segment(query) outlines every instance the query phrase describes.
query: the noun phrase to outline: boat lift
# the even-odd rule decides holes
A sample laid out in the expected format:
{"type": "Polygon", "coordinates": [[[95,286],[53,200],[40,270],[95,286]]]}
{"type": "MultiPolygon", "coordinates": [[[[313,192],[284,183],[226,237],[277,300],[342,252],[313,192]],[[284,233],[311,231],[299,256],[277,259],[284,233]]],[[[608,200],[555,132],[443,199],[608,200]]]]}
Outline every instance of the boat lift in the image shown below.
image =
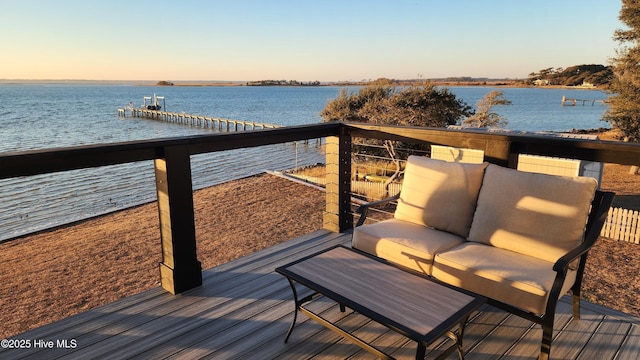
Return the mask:
{"type": "Polygon", "coordinates": [[[143,104],[142,107],[149,110],[159,110],[163,107],[166,111],[165,102],[165,97],[163,96],[158,96],[154,93],[153,97],[149,96],[144,96],[143,100],[143,104]],[[159,103],[159,100],[162,100],[162,107],[159,103]]]}

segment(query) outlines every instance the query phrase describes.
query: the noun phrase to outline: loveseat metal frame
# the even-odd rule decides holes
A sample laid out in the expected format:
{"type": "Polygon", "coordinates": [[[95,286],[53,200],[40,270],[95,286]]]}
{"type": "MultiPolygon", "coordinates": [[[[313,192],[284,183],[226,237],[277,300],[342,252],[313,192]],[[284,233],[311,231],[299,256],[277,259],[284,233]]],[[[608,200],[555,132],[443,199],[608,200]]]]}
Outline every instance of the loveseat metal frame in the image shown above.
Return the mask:
{"type": "MultiPolygon", "coordinates": [[[[549,360],[550,354],[556,309],[559,300],[562,294],[560,293],[569,270],[569,265],[578,260],[576,279],[571,289],[572,297],[573,319],[580,320],[580,301],[582,280],[588,253],[598,239],[614,197],[614,192],[596,190],[586,226],[584,239],[582,243],[557,260],[553,266],[556,276],[548,298],[544,314],[537,314],[523,310],[511,305],[489,298],[487,299],[487,303],[508,312],[541,325],[543,332],[539,360],[549,360]]],[[[370,208],[399,199],[399,194],[391,197],[361,205],[356,209],[356,213],[360,214],[356,227],[364,224],[370,208]]]]}

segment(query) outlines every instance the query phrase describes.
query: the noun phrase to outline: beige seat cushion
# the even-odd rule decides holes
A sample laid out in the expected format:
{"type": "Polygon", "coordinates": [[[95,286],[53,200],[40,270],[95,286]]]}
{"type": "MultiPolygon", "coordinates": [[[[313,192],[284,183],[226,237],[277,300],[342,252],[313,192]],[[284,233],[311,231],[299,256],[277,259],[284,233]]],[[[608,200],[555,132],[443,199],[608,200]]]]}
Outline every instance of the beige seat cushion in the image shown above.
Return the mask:
{"type": "Polygon", "coordinates": [[[396,219],[391,219],[355,228],[351,246],[389,261],[430,275],[433,259],[436,253],[456,246],[466,241],[461,237],[449,233],[433,229],[396,219]]]}
{"type": "MultiPolygon", "coordinates": [[[[544,313],[549,293],[553,284],[556,273],[552,268],[553,263],[536,258],[523,255],[510,251],[476,243],[467,242],[459,246],[439,254],[434,258],[433,276],[442,281],[517,307],[538,314],[544,313]]],[[[569,271],[561,294],[568,292],[575,281],[576,271],[569,271]]]]}
{"type": "Polygon", "coordinates": [[[474,164],[453,163],[416,156],[409,156],[407,163],[400,197],[394,216],[397,219],[431,227],[462,236],[467,237],[476,205],[479,190],[482,183],[484,171],[488,163],[474,164]]]}
{"type": "Polygon", "coordinates": [[[486,170],[475,213],[469,234],[468,240],[481,243],[554,262],[569,250],[579,245],[582,241],[588,216],[597,185],[596,179],[586,177],[566,177],[522,172],[490,164],[486,170]]]}

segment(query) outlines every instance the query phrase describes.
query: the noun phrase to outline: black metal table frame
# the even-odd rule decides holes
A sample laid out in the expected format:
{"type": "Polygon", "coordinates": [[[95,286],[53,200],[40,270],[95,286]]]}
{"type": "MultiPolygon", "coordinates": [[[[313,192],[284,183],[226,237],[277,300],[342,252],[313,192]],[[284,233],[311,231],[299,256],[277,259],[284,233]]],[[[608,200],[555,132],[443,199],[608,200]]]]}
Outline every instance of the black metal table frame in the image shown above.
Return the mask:
{"type": "MultiPolygon", "coordinates": [[[[295,309],[293,319],[285,338],[285,344],[291,335],[296,324],[298,311],[306,315],[329,329],[350,340],[367,351],[383,359],[394,359],[394,358],[328,320],[308,309],[303,306],[318,296],[326,296],[339,304],[341,312],[345,312],[347,307],[364,316],[383,325],[412,340],[417,342],[416,359],[424,359],[427,347],[434,341],[445,335],[452,339],[454,343],[435,359],[444,359],[457,349],[460,360],[464,359],[463,346],[463,335],[470,314],[485,302],[485,298],[436,281],[428,276],[409,271],[411,273],[439,284],[476,297],[476,301],[462,309],[457,320],[441,324],[432,331],[436,334],[431,341],[425,342],[419,339],[423,334],[417,333],[349,299],[344,296],[311,281],[288,270],[288,267],[339,247],[347,248],[341,245],[338,245],[305,257],[276,269],[278,273],[286,277],[293,292],[295,309]],[[311,295],[298,299],[298,293],[295,286],[296,282],[314,291],[311,295]]],[[[348,248],[347,249],[394,267],[394,265],[363,252],[348,248]]]]}

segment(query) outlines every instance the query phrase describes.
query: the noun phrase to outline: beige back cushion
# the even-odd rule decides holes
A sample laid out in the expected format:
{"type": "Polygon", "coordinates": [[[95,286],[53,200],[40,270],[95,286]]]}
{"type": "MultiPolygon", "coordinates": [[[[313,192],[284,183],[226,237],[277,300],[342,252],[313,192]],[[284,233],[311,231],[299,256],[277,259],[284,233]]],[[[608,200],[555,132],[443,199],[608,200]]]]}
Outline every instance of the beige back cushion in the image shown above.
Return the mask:
{"type": "Polygon", "coordinates": [[[566,177],[529,173],[501,167],[492,164],[487,167],[479,197],[477,209],[471,227],[468,240],[491,245],[548,261],[554,262],[568,251],[582,242],[588,215],[598,182],[590,177],[566,177]]]}
{"type": "Polygon", "coordinates": [[[410,156],[407,163],[400,197],[395,214],[396,219],[427,226],[452,233],[467,238],[484,172],[488,164],[473,164],[453,163],[416,156],[410,156]]]}

